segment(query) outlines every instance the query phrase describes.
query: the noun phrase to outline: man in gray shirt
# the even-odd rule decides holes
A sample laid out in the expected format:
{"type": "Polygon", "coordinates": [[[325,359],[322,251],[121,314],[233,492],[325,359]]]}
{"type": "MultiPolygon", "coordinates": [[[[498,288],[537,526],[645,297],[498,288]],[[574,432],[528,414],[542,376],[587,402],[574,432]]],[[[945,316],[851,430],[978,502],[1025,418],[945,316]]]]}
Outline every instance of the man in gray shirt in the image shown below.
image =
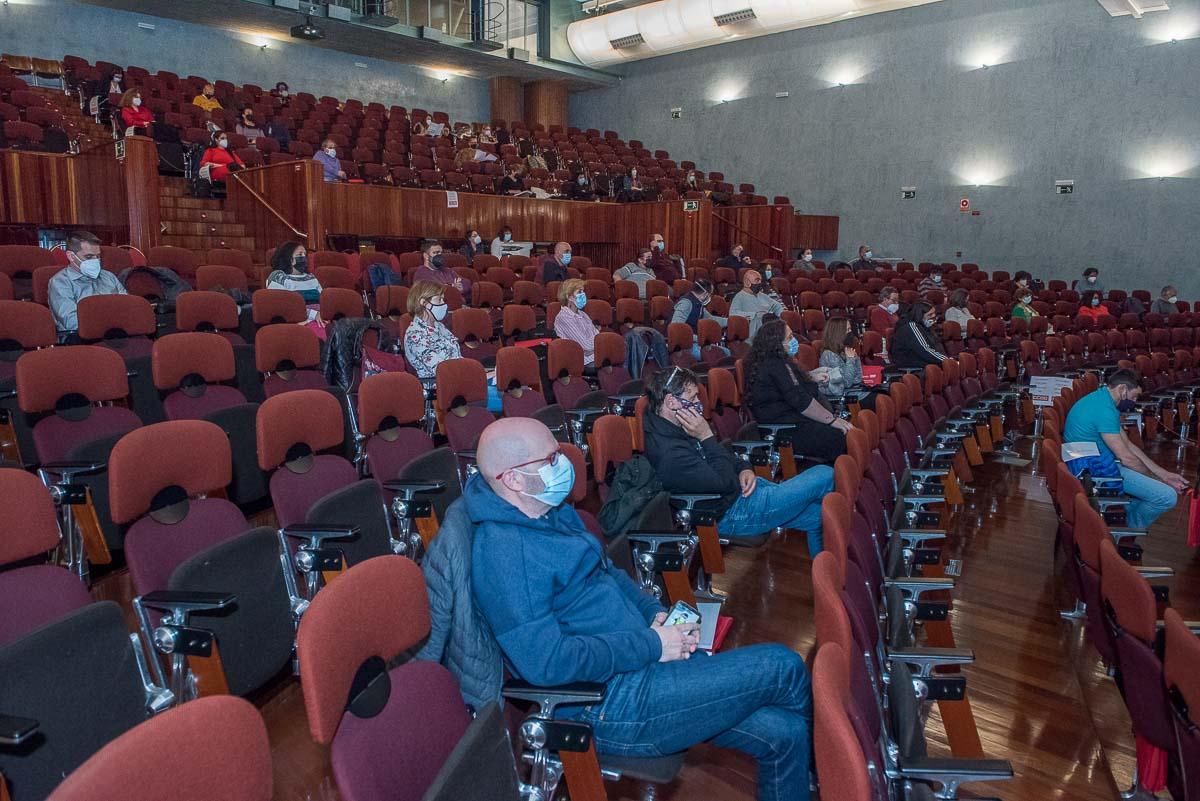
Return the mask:
{"type": "Polygon", "coordinates": [[[70,234],[67,241],[68,266],[54,274],[48,285],[49,305],[61,340],[76,332],[78,328],[77,309],[78,302],[84,298],[99,295],[127,294],[125,287],[121,284],[116,275],[101,268],[101,255],[100,240],[94,234],[84,231],[77,231],[70,234]]]}
{"type": "Polygon", "coordinates": [[[750,335],[752,339],[763,323],[765,315],[770,314],[778,316],[784,311],[784,305],[777,299],[767,294],[767,288],[760,273],[755,270],[747,270],[743,277],[743,288],[732,300],[729,310],[729,316],[740,316],[749,319],[750,335]]]}
{"type": "Polygon", "coordinates": [[[639,296],[644,301],[646,297],[646,286],[649,280],[656,280],[656,276],[650,265],[652,258],[652,252],[650,248],[640,248],[635,260],[626,264],[614,272],[613,276],[615,280],[620,280],[633,282],[638,286],[639,296]]]}

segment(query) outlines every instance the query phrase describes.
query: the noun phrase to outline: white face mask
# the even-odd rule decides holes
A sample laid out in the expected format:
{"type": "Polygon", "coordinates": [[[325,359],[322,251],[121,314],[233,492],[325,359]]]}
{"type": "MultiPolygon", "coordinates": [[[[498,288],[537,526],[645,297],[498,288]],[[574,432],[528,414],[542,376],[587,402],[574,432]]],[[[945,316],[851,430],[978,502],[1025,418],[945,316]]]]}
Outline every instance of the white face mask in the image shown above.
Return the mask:
{"type": "Polygon", "coordinates": [[[101,271],[101,260],[97,257],[91,257],[80,261],[79,268],[82,274],[91,279],[96,279],[99,275],[101,271]]]}
{"type": "Polygon", "coordinates": [[[225,139],[219,139],[218,142],[218,146],[223,149],[228,148],[228,141],[225,139]]]}
{"type": "Polygon", "coordinates": [[[336,148],[326,148],[325,151],[326,154],[331,157],[336,157],[337,153],[336,148]]]}
{"type": "Polygon", "coordinates": [[[868,250],[864,254],[864,258],[867,259],[871,259],[873,256],[873,251],[868,250]]]}
{"type": "Polygon", "coordinates": [[[481,241],[481,237],[478,235],[474,235],[472,239],[473,244],[478,245],[481,241]]]}
{"type": "Polygon", "coordinates": [[[132,99],[132,103],[135,108],[138,107],[142,104],[142,99],[139,97],[135,97],[132,99]]]}
{"type": "Polygon", "coordinates": [[[1094,275],[1089,275],[1091,276],[1087,276],[1087,281],[1090,283],[1096,283],[1098,276],[1094,275]]]}
{"type": "Polygon", "coordinates": [[[1174,304],[1178,302],[1178,297],[1174,295],[1173,295],[1168,298],[1168,302],[1174,304]]]}
{"type": "Polygon", "coordinates": [[[928,328],[932,328],[936,320],[927,318],[923,320],[924,327],[928,328]]]}
{"type": "Polygon", "coordinates": [[[931,276],[932,280],[936,283],[940,283],[942,280],[942,276],[939,274],[935,274],[931,276]]]}
{"type": "Polygon", "coordinates": [[[899,307],[899,303],[888,303],[885,308],[891,314],[895,314],[899,307]]]}
{"type": "Polygon", "coordinates": [[[802,257],[804,262],[808,263],[812,262],[813,258],[812,254],[810,253],[811,254],[806,254],[802,257]]]}

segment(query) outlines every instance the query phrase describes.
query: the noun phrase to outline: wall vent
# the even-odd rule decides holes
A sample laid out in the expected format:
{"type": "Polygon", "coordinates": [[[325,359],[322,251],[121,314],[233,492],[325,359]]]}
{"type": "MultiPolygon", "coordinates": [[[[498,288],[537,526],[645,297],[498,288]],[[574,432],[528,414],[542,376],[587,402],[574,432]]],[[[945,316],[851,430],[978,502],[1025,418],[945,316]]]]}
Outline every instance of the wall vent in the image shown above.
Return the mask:
{"type": "Polygon", "coordinates": [[[752,8],[747,8],[714,16],[715,23],[719,26],[725,26],[753,19],[757,16],[752,8]]]}
{"type": "Polygon", "coordinates": [[[610,40],[610,45],[615,49],[624,49],[631,48],[644,43],[644,37],[639,33],[612,40],[610,40]]]}

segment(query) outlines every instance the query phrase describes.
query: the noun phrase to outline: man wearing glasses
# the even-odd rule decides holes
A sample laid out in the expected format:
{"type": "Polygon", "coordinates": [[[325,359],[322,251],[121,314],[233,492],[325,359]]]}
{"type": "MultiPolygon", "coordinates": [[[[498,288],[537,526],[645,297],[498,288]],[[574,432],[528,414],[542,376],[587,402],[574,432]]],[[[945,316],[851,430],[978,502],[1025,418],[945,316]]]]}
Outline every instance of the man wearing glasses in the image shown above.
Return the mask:
{"type": "Polygon", "coordinates": [[[463,494],[475,531],[472,555],[472,586],[476,604],[494,632],[513,674],[536,685],[555,685],[587,681],[607,684],[606,700],[593,706],[563,708],[562,713],[591,724],[598,752],[650,758],[682,751],[702,741],[746,752],[758,760],[759,800],[800,799],[808,794],[811,711],[810,681],[801,657],[781,645],[759,644],[713,655],[697,654],[698,625],[666,626],[663,608],[609,561],[600,542],[584,527],[573,507],[564,503],[575,481],[573,465],[543,423],[527,418],[504,418],[490,425],[481,436],[477,451],[479,473],[470,479],[463,494]]]}

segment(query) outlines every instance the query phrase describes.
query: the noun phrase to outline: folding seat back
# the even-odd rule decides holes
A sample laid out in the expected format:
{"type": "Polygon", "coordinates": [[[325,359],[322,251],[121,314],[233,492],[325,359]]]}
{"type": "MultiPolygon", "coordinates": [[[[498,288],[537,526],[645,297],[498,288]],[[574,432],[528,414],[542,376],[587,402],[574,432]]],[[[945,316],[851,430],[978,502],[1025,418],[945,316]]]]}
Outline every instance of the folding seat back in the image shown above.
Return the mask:
{"type": "Polygon", "coordinates": [[[1143,576],[1120,555],[1111,538],[1106,537],[1099,542],[1101,595],[1108,628],[1112,634],[1117,666],[1120,670],[1124,699],[1132,720],[1135,733],[1156,747],[1174,752],[1176,743],[1158,641],[1157,603],[1153,589],[1143,576]]]}
{"type": "MultiPolygon", "coordinates": [[[[240,321],[237,304],[232,297],[222,292],[202,290],[182,293],[176,301],[176,329],[183,332],[210,332],[219,334],[234,344],[244,344],[242,337],[237,332],[240,326],[240,321]]],[[[217,267],[216,269],[236,270],[236,268],[217,267]]]]}
{"type": "Polygon", "coordinates": [[[539,365],[536,354],[531,349],[520,347],[504,347],[496,355],[496,387],[502,394],[503,409],[505,417],[533,417],[540,410],[547,406],[541,380],[539,365]]]}
{"type": "Polygon", "coordinates": [[[124,363],[116,352],[102,347],[85,345],[52,348],[24,353],[17,361],[15,373],[19,408],[26,414],[39,419],[33,424],[33,439],[39,463],[73,460],[84,445],[100,440],[113,440],[142,424],[141,419],[128,408],[105,404],[125,400],[130,392],[124,363]]]}
{"type": "MultiPolygon", "coordinates": [[[[118,442],[110,458],[108,475],[113,522],[128,526],[123,540],[138,603],[157,612],[175,611],[167,601],[154,600],[156,592],[215,593],[235,599],[233,608],[199,609],[186,614],[187,625],[212,632],[220,659],[192,659],[195,691],[203,695],[227,692],[243,695],[261,687],[290,662],[293,628],[290,596],[280,564],[277,532],[269,526],[252,530],[241,510],[226,498],[206,496],[224,489],[233,480],[230,440],[219,426],[203,420],[163,422],[142,428],[118,442]]],[[[153,641],[150,617],[144,617],[144,636],[153,641]]],[[[182,676],[175,674],[173,686],[181,687],[182,676]]]]}
{"type": "MultiPolygon", "coordinates": [[[[644,318],[645,306],[641,299],[636,297],[623,297],[616,300],[615,319],[620,324],[621,330],[628,330],[644,324],[644,318]]],[[[620,284],[633,282],[617,282],[620,284]]]]}
{"type": "MultiPolygon", "coordinates": [[[[490,281],[483,280],[472,283],[472,301],[474,306],[482,308],[499,310],[503,306],[504,298],[504,290],[500,285],[490,281]]],[[[525,295],[528,298],[528,289],[524,289],[525,295]]]]}
{"type": "Polygon", "coordinates": [[[172,270],[187,282],[194,284],[196,276],[196,271],[200,264],[200,256],[189,249],[167,245],[151,247],[147,254],[147,261],[149,266],[158,267],[164,267],[172,270]]]}
{"type": "Polygon", "coordinates": [[[667,330],[667,347],[671,363],[676,366],[689,367],[696,363],[692,350],[695,334],[690,326],[685,323],[669,323],[667,330]]]}
{"type": "Polygon", "coordinates": [[[711,408],[709,418],[716,436],[723,441],[727,442],[735,439],[742,422],[736,382],[733,374],[728,369],[714,367],[708,372],[707,399],[711,408]]]}
{"type": "MultiPolygon", "coordinates": [[[[535,282],[520,280],[513,283],[513,303],[522,305],[533,306],[539,306],[543,304],[544,298],[541,286],[535,282]]],[[[495,306],[499,307],[502,303],[496,303],[495,306]]],[[[476,260],[480,258],[477,255],[476,260]]]]}
{"type": "Polygon", "coordinates": [[[265,395],[270,397],[291,391],[327,387],[325,376],[320,370],[320,343],[316,335],[306,327],[284,323],[263,326],[257,333],[255,340],[255,354],[256,368],[262,376],[265,395]]]}
{"type": "Polygon", "coordinates": [[[91,598],[85,585],[67,569],[51,563],[42,563],[46,555],[60,546],[60,538],[54,503],[46,487],[36,476],[18,469],[0,468],[0,495],[6,499],[0,507],[0,529],[4,534],[0,541],[0,642],[2,647],[90,603],[91,598]]]}
{"type": "Polygon", "coordinates": [[[446,434],[451,448],[457,452],[474,449],[481,433],[495,419],[492,413],[486,409],[487,391],[487,377],[481,362],[471,359],[449,359],[438,363],[435,374],[436,393],[435,406],[442,431],[446,434]]]}
{"type": "Polygon", "coordinates": [[[299,656],[306,668],[302,685],[310,731],[315,741],[329,747],[334,778],[342,797],[359,801],[417,801],[421,799],[480,798],[514,801],[518,796],[511,748],[499,725],[498,707],[488,705],[474,725],[452,674],[435,660],[410,660],[389,669],[398,657],[424,640],[431,630],[428,602],[420,569],[408,559],[392,556],[372,560],[354,568],[319,594],[302,619],[297,638],[299,656]],[[492,746],[482,750],[488,758],[480,758],[476,741],[486,724],[492,746]],[[449,795],[448,785],[462,784],[470,777],[468,795],[449,795]],[[477,755],[466,765],[463,752],[469,750],[477,755]]]}
{"type": "Polygon", "coordinates": [[[433,450],[433,440],[421,427],[425,416],[422,384],[416,377],[408,373],[387,372],[373,375],[365,379],[359,387],[358,400],[358,425],[360,434],[367,438],[364,449],[370,474],[381,482],[396,479],[403,467],[414,459],[433,450]]]}
{"type": "Polygon", "coordinates": [[[38,267],[57,265],[53,252],[39,247],[28,245],[0,245],[0,273],[6,273],[10,278],[21,277],[27,274],[31,276],[38,267]]]}
{"type": "Polygon", "coordinates": [[[118,797],[128,801],[154,801],[167,797],[179,801],[205,801],[216,797],[232,801],[270,801],[273,785],[270,745],[262,717],[252,705],[238,698],[218,697],[188,703],[142,723],[113,740],[74,771],[52,792],[52,801],[101,801],[118,797]],[[166,772],[146,755],[167,752],[179,763],[166,772]]]}
{"type": "Polygon", "coordinates": [[[594,360],[601,389],[608,394],[628,394],[633,391],[641,391],[636,387],[628,387],[632,379],[625,365],[627,352],[624,337],[614,332],[601,332],[596,335],[594,360]]]}
{"type": "Polygon", "coordinates": [[[614,315],[612,306],[607,300],[590,298],[583,311],[599,329],[610,329],[613,327],[614,315]]]}
{"type": "Polygon", "coordinates": [[[0,389],[10,384],[15,374],[15,364],[24,352],[52,346],[57,340],[54,322],[51,314],[46,307],[38,304],[11,300],[0,300],[0,389]]]}
{"type": "Polygon", "coordinates": [[[259,326],[281,323],[301,323],[307,319],[307,310],[303,297],[298,293],[285,290],[262,289],[254,292],[252,298],[252,321],[259,326]]]}
{"type": "Polygon", "coordinates": [[[478,360],[495,359],[498,348],[494,340],[492,319],[485,309],[464,307],[453,314],[450,327],[452,332],[462,345],[461,350],[463,357],[478,360]]]}
{"type": "Polygon", "coordinates": [[[360,318],[364,316],[362,298],[355,290],[341,287],[329,287],[322,291],[320,297],[320,314],[322,321],[331,322],[345,318],[360,318]]]}
{"type": "Polygon", "coordinates": [[[1116,647],[1105,617],[1104,602],[1101,592],[1101,543],[1109,537],[1105,522],[1091,506],[1079,482],[1064,464],[1060,464],[1057,486],[1060,494],[1060,511],[1073,529],[1077,585],[1081,598],[1088,608],[1086,628],[1093,645],[1107,664],[1114,664],[1116,657],[1116,647]],[[1064,511],[1071,503],[1071,514],[1064,511]]]}
{"type": "Polygon", "coordinates": [[[157,327],[153,309],[147,299],[134,295],[100,295],[83,298],[78,305],[78,334],[81,339],[90,343],[102,342],[115,350],[127,360],[149,356],[152,348],[150,338],[156,334],[157,327]]]}
{"type": "MultiPolygon", "coordinates": [[[[353,274],[347,267],[343,266],[344,262],[340,264],[327,263],[313,268],[313,273],[323,289],[338,288],[353,291],[357,289],[356,282],[353,274]]],[[[314,253],[313,258],[321,254],[314,253]]],[[[332,254],[339,256],[343,254],[332,254]]]]}
{"type": "Polygon", "coordinates": [[[518,339],[532,331],[537,327],[536,316],[532,307],[515,304],[508,304],[503,307],[502,320],[502,332],[506,340],[518,339]]]}
{"type": "Polygon", "coordinates": [[[630,425],[625,418],[614,415],[603,415],[596,420],[593,427],[591,450],[593,472],[599,495],[602,501],[606,500],[616,471],[622,463],[633,457],[633,444],[630,431],[630,425]]]}
{"type": "Polygon", "coordinates": [[[1200,662],[1200,643],[1190,626],[1175,609],[1167,608],[1164,613],[1165,631],[1164,658],[1164,679],[1172,712],[1178,750],[1177,757],[1180,765],[1185,799],[1197,798],[1200,791],[1200,730],[1194,721],[1200,714],[1200,677],[1195,668],[1200,662]]]}
{"type": "Polygon", "coordinates": [[[407,299],[409,292],[409,287],[389,285],[377,287],[375,294],[375,310],[378,315],[395,319],[399,319],[407,314],[407,299]]]}
{"type": "Polygon", "coordinates": [[[565,410],[579,408],[581,399],[593,391],[591,385],[583,378],[584,360],[582,347],[572,340],[556,339],[550,342],[547,352],[547,368],[554,400],[565,410]]]}
{"type": "Polygon", "coordinates": [[[158,711],[170,703],[170,698],[159,695],[149,699],[150,677],[138,668],[146,663],[135,636],[128,633],[121,608],[115,602],[105,601],[87,605],[0,648],[0,697],[4,698],[5,714],[38,720],[36,748],[0,749],[0,772],[7,780],[13,801],[36,801],[46,798],[62,779],[109,742],[143,721],[151,710],[158,711]]]}
{"type": "Polygon", "coordinates": [[[151,361],[155,387],[162,393],[166,393],[163,402],[167,417],[172,420],[199,419],[218,411],[247,403],[246,398],[240,390],[230,384],[236,377],[233,347],[227,339],[214,333],[186,332],[168,335],[156,341],[151,361]]]}

